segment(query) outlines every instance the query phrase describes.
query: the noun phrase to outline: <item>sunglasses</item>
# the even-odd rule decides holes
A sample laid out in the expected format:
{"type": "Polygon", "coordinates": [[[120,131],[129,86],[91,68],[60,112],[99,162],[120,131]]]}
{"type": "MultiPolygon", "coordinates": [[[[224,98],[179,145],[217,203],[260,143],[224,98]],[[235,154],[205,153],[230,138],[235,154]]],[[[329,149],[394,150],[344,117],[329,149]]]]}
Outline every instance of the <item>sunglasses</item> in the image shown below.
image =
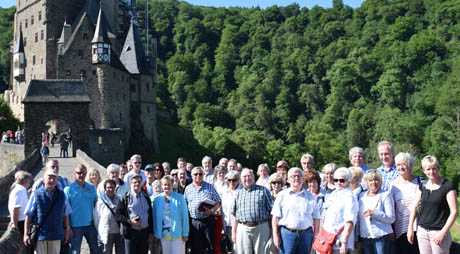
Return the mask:
{"type": "Polygon", "coordinates": [[[273,182],[270,184],[282,184],[282,182],[273,182]]]}
{"type": "Polygon", "coordinates": [[[87,173],[85,171],[79,172],[75,172],[77,171],[73,172],[78,175],[83,175],[87,173]]]}
{"type": "Polygon", "coordinates": [[[334,179],[334,182],[344,183],[347,181],[344,179],[334,179]]]}
{"type": "Polygon", "coordinates": [[[177,176],[177,174],[171,174],[171,176],[177,176]]]}
{"type": "Polygon", "coordinates": [[[236,182],[239,180],[235,179],[227,179],[227,181],[232,182],[236,182]]]}
{"type": "Polygon", "coordinates": [[[196,174],[192,174],[195,176],[203,176],[203,173],[194,173],[196,174]]]}

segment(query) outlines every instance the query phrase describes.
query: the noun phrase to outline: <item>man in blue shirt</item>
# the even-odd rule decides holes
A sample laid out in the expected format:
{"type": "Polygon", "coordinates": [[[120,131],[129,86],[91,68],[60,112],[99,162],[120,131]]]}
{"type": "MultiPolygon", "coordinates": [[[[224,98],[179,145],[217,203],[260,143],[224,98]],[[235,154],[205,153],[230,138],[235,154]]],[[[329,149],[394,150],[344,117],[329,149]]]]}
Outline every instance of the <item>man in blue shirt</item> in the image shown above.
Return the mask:
{"type": "Polygon", "coordinates": [[[43,180],[44,185],[36,190],[33,194],[35,202],[31,205],[30,210],[26,212],[24,239],[24,244],[27,246],[31,245],[31,240],[29,236],[30,227],[33,221],[39,225],[37,244],[35,250],[37,254],[59,254],[62,240],[68,241],[71,231],[70,233],[69,221],[66,209],[65,195],[57,186],[57,179],[58,175],[56,171],[52,169],[46,169],[43,180]]]}
{"type": "Polygon", "coordinates": [[[399,176],[399,172],[396,168],[394,162],[394,154],[391,142],[385,141],[381,141],[378,145],[377,150],[378,148],[378,154],[381,161],[382,165],[377,169],[382,176],[382,187],[381,185],[382,190],[387,191],[389,190],[391,186],[393,181],[399,176]]]}
{"type": "Polygon", "coordinates": [[[85,178],[87,171],[86,167],[80,163],[74,170],[75,181],[63,190],[68,200],[73,212],[70,216],[70,222],[72,229],[73,235],[71,239],[71,254],[80,254],[82,238],[85,237],[89,245],[91,254],[98,253],[97,240],[97,232],[93,223],[93,211],[97,198],[96,188],[92,185],[85,182],[85,178]]]}

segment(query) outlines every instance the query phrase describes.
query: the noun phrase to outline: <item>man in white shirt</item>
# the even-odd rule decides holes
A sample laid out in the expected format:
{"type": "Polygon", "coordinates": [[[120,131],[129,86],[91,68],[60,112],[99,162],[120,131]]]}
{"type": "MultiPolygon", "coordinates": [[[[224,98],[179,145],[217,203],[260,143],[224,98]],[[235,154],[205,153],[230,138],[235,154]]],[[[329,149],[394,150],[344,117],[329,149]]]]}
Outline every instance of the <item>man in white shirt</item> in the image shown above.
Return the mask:
{"type": "Polygon", "coordinates": [[[28,194],[27,190],[30,186],[32,178],[30,173],[20,170],[15,173],[15,181],[9,195],[8,204],[8,208],[10,216],[10,223],[13,228],[18,228],[21,233],[21,236],[23,236],[24,225],[25,215],[25,210],[27,205],[28,199],[28,194]]]}
{"type": "Polygon", "coordinates": [[[312,194],[303,188],[303,170],[299,168],[295,167],[288,170],[288,179],[290,187],[280,192],[275,200],[272,212],[273,241],[275,246],[283,253],[287,253],[310,254],[314,235],[319,231],[319,226],[320,212],[316,205],[316,201],[312,194]]]}

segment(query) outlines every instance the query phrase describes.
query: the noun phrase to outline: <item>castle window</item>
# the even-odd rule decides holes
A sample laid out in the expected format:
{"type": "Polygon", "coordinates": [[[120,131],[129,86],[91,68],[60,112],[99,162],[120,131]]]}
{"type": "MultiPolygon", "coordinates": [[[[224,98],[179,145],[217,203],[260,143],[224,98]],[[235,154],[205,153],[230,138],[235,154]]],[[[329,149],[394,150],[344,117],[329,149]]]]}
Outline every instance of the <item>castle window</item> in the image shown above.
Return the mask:
{"type": "Polygon", "coordinates": [[[81,58],[79,59],[83,59],[83,50],[78,50],[78,56],[81,58]]]}
{"type": "Polygon", "coordinates": [[[88,33],[83,33],[83,39],[88,39],[88,33]]]}
{"type": "Polygon", "coordinates": [[[93,70],[92,73],[95,77],[96,74],[96,70],[93,70]]]}
{"type": "Polygon", "coordinates": [[[35,35],[35,42],[38,42],[38,32],[36,32],[35,35]]]}
{"type": "Polygon", "coordinates": [[[120,111],[119,115],[120,123],[122,120],[122,113],[120,111]]]}
{"type": "Polygon", "coordinates": [[[80,77],[82,78],[86,78],[86,71],[84,70],[80,70],[80,77]]]}
{"type": "Polygon", "coordinates": [[[43,64],[43,58],[41,58],[41,64],[43,64]]]}
{"type": "Polygon", "coordinates": [[[43,40],[44,40],[44,30],[41,30],[40,39],[43,40]]]}
{"type": "Polygon", "coordinates": [[[35,65],[36,61],[36,57],[37,56],[33,55],[32,60],[32,64],[35,65]]]}
{"type": "Polygon", "coordinates": [[[25,19],[25,28],[29,27],[28,26],[28,21],[29,20],[25,19]]]}
{"type": "Polygon", "coordinates": [[[32,14],[31,19],[31,25],[35,24],[34,23],[34,16],[32,14]]]}
{"type": "Polygon", "coordinates": [[[38,21],[41,21],[42,16],[42,12],[40,10],[38,13],[38,21]]]}
{"type": "Polygon", "coordinates": [[[146,83],[145,86],[146,86],[146,90],[149,91],[150,91],[150,88],[149,83],[146,83]]]}
{"type": "Polygon", "coordinates": [[[130,91],[132,92],[136,92],[136,88],[135,84],[130,84],[130,91]]]}
{"type": "Polygon", "coordinates": [[[66,75],[67,77],[71,76],[71,71],[70,70],[66,70],[66,75]]]}

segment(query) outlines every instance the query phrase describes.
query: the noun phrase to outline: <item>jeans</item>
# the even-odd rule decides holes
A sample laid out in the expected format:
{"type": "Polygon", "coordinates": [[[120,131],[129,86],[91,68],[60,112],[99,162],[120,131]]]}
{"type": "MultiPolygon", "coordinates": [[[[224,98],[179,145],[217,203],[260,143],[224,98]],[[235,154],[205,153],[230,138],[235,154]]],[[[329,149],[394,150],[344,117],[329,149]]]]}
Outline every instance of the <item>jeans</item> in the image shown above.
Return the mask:
{"type": "Polygon", "coordinates": [[[382,236],[384,237],[376,238],[363,238],[363,253],[366,254],[392,254],[391,251],[391,240],[387,237],[389,236],[382,236]]]}
{"type": "Polygon", "coordinates": [[[90,226],[77,227],[73,227],[72,230],[73,235],[71,239],[71,254],[80,254],[81,249],[81,245],[83,237],[84,236],[89,246],[91,254],[99,254],[99,250],[97,242],[97,232],[94,226],[90,224],[90,226]]]}
{"type": "Polygon", "coordinates": [[[282,225],[280,228],[281,242],[280,254],[310,254],[313,240],[313,232],[311,227],[305,230],[298,232],[291,231],[282,225]]]}
{"type": "Polygon", "coordinates": [[[148,238],[149,240],[149,234],[151,234],[151,229],[147,228],[140,230],[131,229],[129,239],[125,238],[125,253],[128,254],[147,254],[148,252],[149,243],[148,238]]]}

